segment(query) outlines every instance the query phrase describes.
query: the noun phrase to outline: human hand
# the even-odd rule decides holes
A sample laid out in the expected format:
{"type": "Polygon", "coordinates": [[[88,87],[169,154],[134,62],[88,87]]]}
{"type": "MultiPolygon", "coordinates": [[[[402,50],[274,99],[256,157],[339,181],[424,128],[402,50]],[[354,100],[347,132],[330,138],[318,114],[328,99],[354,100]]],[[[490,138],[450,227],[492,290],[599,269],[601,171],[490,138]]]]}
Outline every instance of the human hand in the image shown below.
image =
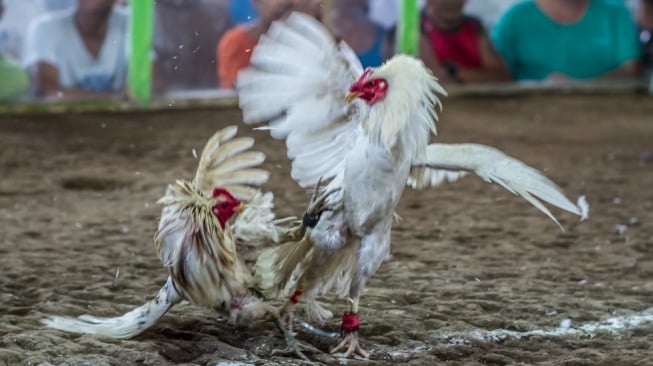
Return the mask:
{"type": "Polygon", "coordinates": [[[294,0],[290,2],[294,3],[293,4],[293,11],[299,11],[308,14],[317,19],[321,19],[323,14],[323,0],[294,0]]]}

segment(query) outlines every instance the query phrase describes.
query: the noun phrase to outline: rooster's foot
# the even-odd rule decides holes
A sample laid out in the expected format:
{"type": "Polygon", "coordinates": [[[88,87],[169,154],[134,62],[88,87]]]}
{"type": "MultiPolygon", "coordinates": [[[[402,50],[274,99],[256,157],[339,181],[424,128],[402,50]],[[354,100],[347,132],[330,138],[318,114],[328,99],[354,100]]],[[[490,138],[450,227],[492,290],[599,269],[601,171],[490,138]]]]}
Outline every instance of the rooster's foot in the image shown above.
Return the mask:
{"type": "Polygon", "coordinates": [[[349,358],[356,354],[361,356],[366,359],[369,359],[369,353],[362,348],[360,344],[358,332],[359,326],[359,319],[357,313],[344,313],[341,326],[341,335],[343,338],[341,342],[331,351],[332,354],[336,354],[345,358],[349,358]],[[346,351],[342,354],[336,353],[342,350],[346,351]]]}
{"type": "Polygon", "coordinates": [[[293,354],[302,359],[310,362],[310,359],[306,356],[304,352],[316,353],[320,352],[317,348],[307,343],[297,340],[292,332],[287,329],[283,323],[281,319],[278,319],[277,325],[284,337],[286,342],[286,349],[281,350],[277,349],[272,352],[273,355],[288,355],[293,354]]]}
{"type": "Polygon", "coordinates": [[[357,354],[361,356],[365,359],[369,359],[369,353],[362,348],[359,339],[358,332],[353,332],[345,335],[343,339],[330,353],[340,357],[349,358],[357,354]],[[344,353],[337,353],[340,351],[344,351],[344,353]]]}

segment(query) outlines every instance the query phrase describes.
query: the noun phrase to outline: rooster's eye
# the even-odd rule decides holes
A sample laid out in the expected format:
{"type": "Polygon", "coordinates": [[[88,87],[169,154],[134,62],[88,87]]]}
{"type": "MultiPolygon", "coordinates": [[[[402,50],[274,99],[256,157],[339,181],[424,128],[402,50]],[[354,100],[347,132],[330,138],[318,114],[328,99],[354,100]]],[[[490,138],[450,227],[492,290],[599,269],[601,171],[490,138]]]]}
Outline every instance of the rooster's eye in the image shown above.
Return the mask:
{"type": "Polygon", "coordinates": [[[227,202],[223,202],[221,205],[221,208],[226,209],[228,206],[227,202]]]}

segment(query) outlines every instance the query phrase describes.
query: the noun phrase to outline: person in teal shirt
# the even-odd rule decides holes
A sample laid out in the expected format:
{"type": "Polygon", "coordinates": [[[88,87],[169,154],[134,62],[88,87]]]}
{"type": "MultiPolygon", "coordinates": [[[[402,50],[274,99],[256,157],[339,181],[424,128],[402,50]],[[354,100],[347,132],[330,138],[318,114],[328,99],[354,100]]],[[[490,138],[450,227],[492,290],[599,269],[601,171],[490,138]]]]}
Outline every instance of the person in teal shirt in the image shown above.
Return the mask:
{"type": "Polygon", "coordinates": [[[602,77],[636,77],[639,70],[638,60],[640,56],[635,23],[622,0],[530,0],[515,5],[502,15],[491,31],[491,40],[511,71],[513,78],[518,81],[533,80],[588,79],[602,77]]]}
{"type": "MultiPolygon", "coordinates": [[[[16,62],[9,57],[0,53],[0,101],[19,98],[26,92],[28,85],[28,76],[24,69],[16,62]]],[[[2,0],[0,0],[0,19],[2,16],[4,9],[2,0]]]]}

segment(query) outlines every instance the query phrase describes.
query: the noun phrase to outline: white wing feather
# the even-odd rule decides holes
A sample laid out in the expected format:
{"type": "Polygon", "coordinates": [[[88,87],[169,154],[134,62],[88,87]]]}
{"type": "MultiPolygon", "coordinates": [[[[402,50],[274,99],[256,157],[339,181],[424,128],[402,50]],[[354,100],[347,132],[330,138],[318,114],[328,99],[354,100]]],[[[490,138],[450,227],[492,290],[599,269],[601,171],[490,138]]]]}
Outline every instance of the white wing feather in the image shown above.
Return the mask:
{"type": "Polygon", "coordinates": [[[284,22],[275,22],[260,40],[252,55],[250,67],[239,73],[237,83],[240,104],[245,123],[252,124],[268,121],[272,136],[279,139],[285,138],[289,157],[292,161],[291,177],[303,188],[313,187],[321,176],[325,179],[335,178],[330,183],[330,188],[338,187],[345,158],[361,128],[354,104],[348,105],[344,100],[348,88],[363,71],[362,65],[351,48],[342,42],[338,45],[319,22],[305,14],[294,13],[284,22]]]}
{"type": "Polygon", "coordinates": [[[228,126],[216,132],[208,141],[203,150],[193,182],[194,186],[207,196],[211,196],[213,188],[218,187],[226,188],[239,199],[246,201],[250,200],[256,193],[259,187],[268,181],[270,173],[266,170],[259,168],[260,164],[265,160],[265,153],[250,150],[254,144],[254,139],[250,137],[235,137],[238,129],[236,126],[228,126]]]}
{"type": "MultiPolygon", "coordinates": [[[[428,180],[439,171],[446,170],[456,172],[473,172],[486,181],[496,183],[512,193],[522,197],[550,218],[563,229],[559,222],[541,201],[543,201],[580,216],[584,215],[580,208],[567,199],[558,186],[535,169],[516,159],[511,157],[492,147],[475,144],[429,144],[424,161],[413,163],[413,170],[427,168],[427,172],[423,176],[424,180],[412,183],[416,186],[422,187],[428,184],[428,180]]],[[[435,179],[434,183],[439,184],[442,180],[435,179]]]]}
{"type": "Polygon", "coordinates": [[[407,182],[408,186],[415,189],[421,189],[427,187],[434,187],[447,182],[453,182],[469,174],[465,171],[457,171],[426,168],[413,168],[407,182]]]}
{"type": "Polygon", "coordinates": [[[263,245],[268,245],[273,242],[278,243],[285,228],[279,225],[295,221],[297,217],[291,217],[280,219],[276,219],[273,209],[274,209],[273,194],[269,192],[264,193],[258,192],[248,204],[244,211],[239,214],[231,227],[235,238],[248,247],[257,247],[263,245]]]}

